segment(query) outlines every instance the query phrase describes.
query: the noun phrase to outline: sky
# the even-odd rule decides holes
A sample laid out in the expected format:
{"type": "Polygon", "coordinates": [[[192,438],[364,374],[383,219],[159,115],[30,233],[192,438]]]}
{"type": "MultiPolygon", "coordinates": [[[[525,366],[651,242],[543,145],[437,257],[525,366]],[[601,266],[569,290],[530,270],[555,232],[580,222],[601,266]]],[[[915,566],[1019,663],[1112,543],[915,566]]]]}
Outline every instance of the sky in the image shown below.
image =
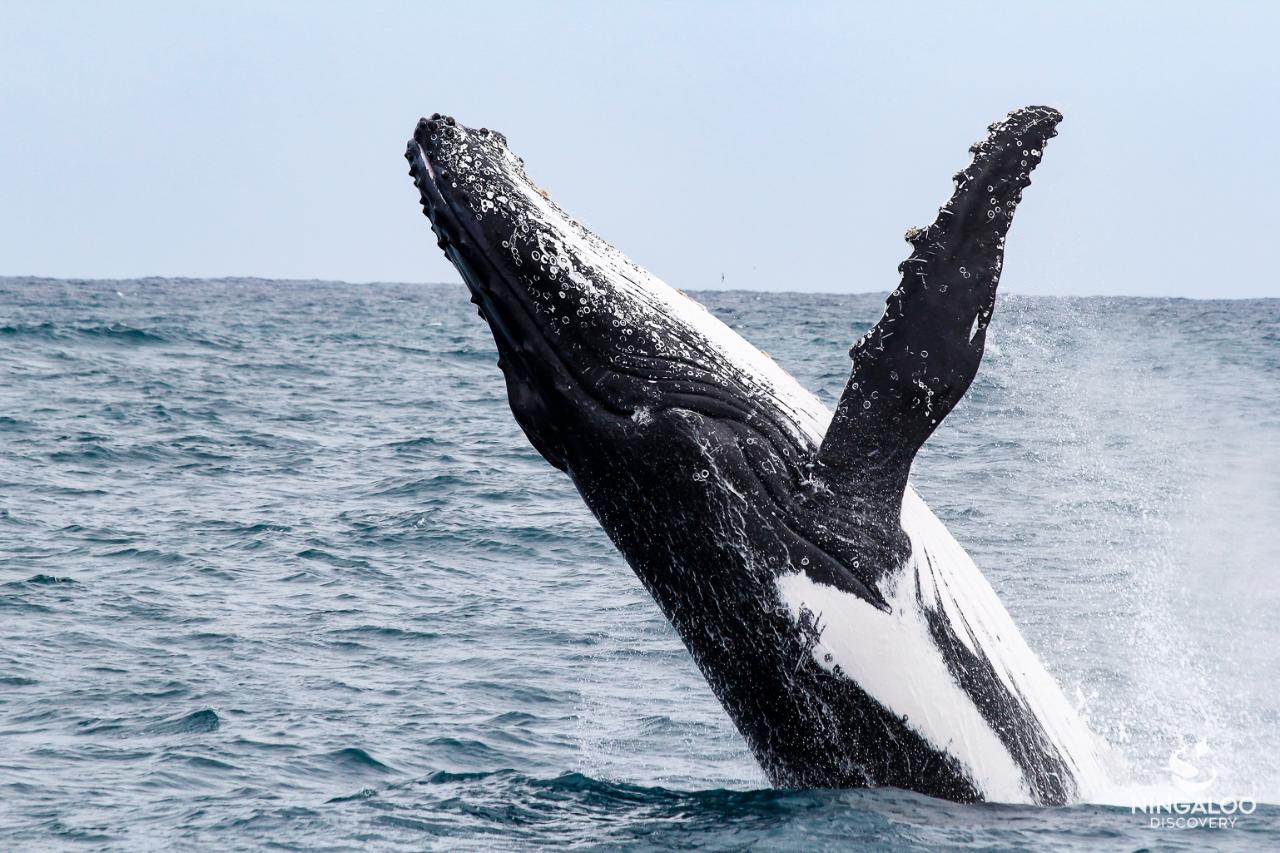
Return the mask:
{"type": "Polygon", "coordinates": [[[98,278],[247,276],[409,282],[460,280],[436,247],[401,155],[418,116],[437,111],[505,132],[531,176],[577,218],[675,287],[860,292],[892,289],[908,228],[931,222],[987,125],[1019,105],[1052,104],[1067,117],[1034,177],[1010,234],[1002,287],[1017,293],[1166,295],[1196,297],[1280,296],[1273,260],[1280,196],[1280,3],[1085,2],[683,3],[286,2],[90,3],[5,1],[0,4],[0,274],[98,278]]]}

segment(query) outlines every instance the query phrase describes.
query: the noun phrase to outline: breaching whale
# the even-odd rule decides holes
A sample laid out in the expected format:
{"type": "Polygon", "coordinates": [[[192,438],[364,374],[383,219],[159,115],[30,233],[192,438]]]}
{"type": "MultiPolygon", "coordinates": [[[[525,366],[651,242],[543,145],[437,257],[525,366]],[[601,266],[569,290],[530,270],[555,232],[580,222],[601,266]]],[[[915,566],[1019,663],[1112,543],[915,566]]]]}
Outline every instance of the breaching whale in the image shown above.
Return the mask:
{"type": "Polygon", "coordinates": [[[493,334],[512,412],[533,446],[550,464],[568,474],[601,525],[670,621],[773,784],[782,787],[895,786],[960,801],[1063,803],[1089,796],[1104,779],[1099,744],[1023,638],[978,568],[907,483],[913,457],[974,379],[992,317],[1007,228],[1061,116],[1053,109],[1029,106],[990,126],[933,225],[907,232],[912,249],[879,322],[851,346],[852,372],[833,414],[773,361],[684,294],[666,285],[566,214],[529,178],[502,134],[436,114],[419,122],[405,154],[439,245],[459,271],[493,334]]]}

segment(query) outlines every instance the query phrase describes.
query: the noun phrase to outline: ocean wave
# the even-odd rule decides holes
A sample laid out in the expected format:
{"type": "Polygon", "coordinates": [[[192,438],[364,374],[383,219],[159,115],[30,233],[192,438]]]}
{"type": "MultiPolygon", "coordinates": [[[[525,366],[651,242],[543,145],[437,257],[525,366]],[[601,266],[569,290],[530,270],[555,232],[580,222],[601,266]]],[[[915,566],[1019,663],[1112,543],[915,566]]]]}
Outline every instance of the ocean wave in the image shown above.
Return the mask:
{"type": "Polygon", "coordinates": [[[171,327],[139,327],[120,322],[95,324],[59,324],[49,321],[32,323],[21,323],[0,325],[0,339],[34,339],[40,341],[99,343],[126,346],[157,346],[179,344],[190,344],[213,349],[234,350],[242,348],[242,344],[228,338],[214,339],[186,329],[171,327]]]}

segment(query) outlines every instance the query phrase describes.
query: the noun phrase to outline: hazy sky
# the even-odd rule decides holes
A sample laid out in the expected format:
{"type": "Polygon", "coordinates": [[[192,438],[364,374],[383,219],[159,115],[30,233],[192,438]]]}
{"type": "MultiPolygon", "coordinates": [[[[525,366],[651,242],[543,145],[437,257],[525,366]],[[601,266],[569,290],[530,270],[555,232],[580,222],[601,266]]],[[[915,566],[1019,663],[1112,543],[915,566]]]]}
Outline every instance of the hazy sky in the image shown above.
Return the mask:
{"type": "Polygon", "coordinates": [[[401,152],[419,114],[439,111],[504,131],[534,178],[590,227],[675,286],[838,291],[888,290],[907,251],[903,231],[931,220],[986,125],[1020,104],[1047,103],[1067,115],[1012,227],[1004,286],[1022,293],[1280,296],[1273,260],[1280,216],[1280,3],[696,3],[145,3],[4,2],[0,6],[0,274],[99,277],[243,275],[353,280],[455,281],[421,214],[401,152]]]}

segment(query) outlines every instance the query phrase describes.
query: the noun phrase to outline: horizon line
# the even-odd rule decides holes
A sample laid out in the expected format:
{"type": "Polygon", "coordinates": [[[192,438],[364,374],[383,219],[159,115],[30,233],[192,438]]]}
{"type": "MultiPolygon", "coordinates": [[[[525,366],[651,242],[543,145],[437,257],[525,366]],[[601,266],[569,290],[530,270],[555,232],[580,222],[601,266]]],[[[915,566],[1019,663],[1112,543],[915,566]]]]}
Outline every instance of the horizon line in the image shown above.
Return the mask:
{"type": "MultiPolygon", "coordinates": [[[[288,285],[319,284],[345,285],[351,287],[397,286],[418,287],[465,287],[464,282],[375,280],[353,281],[341,279],[299,278],[282,278],[247,275],[212,276],[152,275],[123,278],[69,277],[27,274],[2,274],[0,282],[19,281],[59,282],[71,284],[104,284],[163,281],[178,282],[269,282],[288,285]]],[[[1016,289],[1003,290],[1000,295],[1024,298],[1073,299],[1095,299],[1104,298],[1119,299],[1176,300],[1194,302],[1242,301],[1280,301],[1280,296],[1187,296],[1111,293],[1066,294],[1021,292],[1016,289]]],[[[791,289],[758,289],[708,286],[691,288],[674,288],[682,292],[705,293],[783,294],[819,296],[886,296],[891,289],[864,291],[822,291],[791,289]]]]}

